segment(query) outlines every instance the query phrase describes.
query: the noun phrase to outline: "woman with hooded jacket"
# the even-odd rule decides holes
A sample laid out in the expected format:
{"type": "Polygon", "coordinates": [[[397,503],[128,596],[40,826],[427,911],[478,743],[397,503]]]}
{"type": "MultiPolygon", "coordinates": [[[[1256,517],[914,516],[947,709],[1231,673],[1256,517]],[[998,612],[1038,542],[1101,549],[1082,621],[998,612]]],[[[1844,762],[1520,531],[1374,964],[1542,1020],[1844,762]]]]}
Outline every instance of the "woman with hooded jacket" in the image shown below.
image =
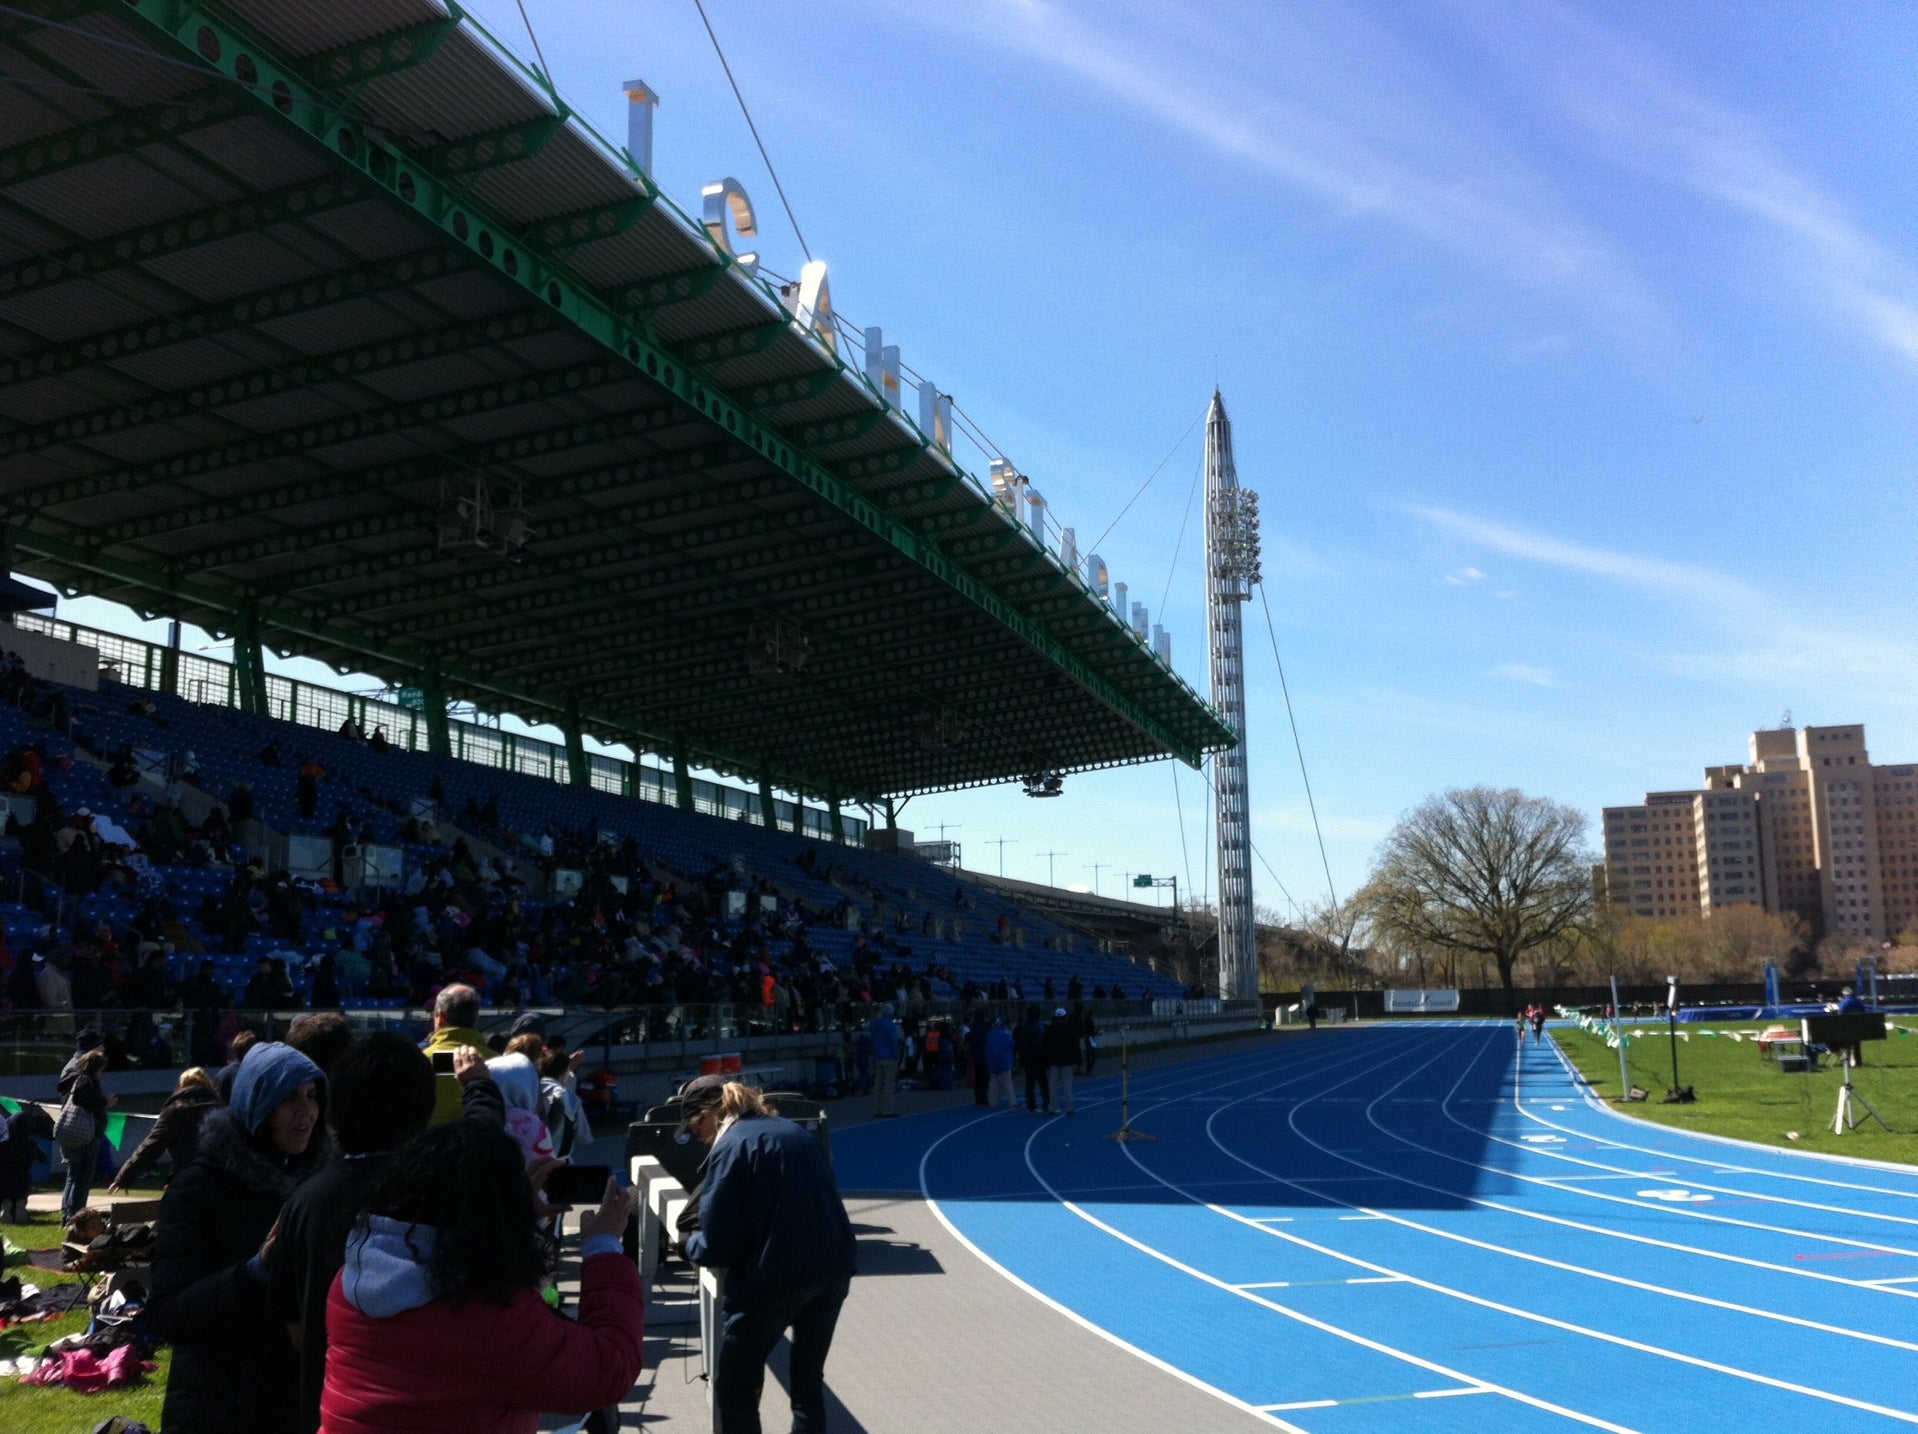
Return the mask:
{"type": "Polygon", "coordinates": [[[324,1150],[321,1119],[324,1077],[310,1058],[278,1042],[256,1044],[235,1076],[229,1106],[205,1117],[196,1155],[165,1189],[156,1235],[153,1287],[147,1313],[154,1332],[175,1347],[163,1408],[163,1427],[193,1434],[278,1434],[297,1430],[298,1362],[284,1327],[269,1316],[266,1264],[261,1254],[287,1198],[319,1165],[324,1150]]]}

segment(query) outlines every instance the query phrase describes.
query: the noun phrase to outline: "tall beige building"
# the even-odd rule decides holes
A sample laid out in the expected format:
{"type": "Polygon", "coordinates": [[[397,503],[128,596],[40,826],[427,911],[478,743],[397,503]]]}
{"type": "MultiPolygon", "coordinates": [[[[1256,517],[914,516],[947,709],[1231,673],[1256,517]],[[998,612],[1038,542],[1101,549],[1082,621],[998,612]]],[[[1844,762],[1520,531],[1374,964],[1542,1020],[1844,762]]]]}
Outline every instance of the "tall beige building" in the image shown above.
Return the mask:
{"type": "Polygon", "coordinates": [[[1605,881],[1611,898],[1641,916],[1704,915],[1729,904],[1755,903],[1772,912],[1796,912],[1822,934],[1852,934],[1882,941],[1918,926],[1918,765],[1872,766],[1861,726],[1776,728],[1751,734],[1748,763],[1707,768],[1702,790],[1649,793],[1642,805],[1604,809],[1605,881]]]}

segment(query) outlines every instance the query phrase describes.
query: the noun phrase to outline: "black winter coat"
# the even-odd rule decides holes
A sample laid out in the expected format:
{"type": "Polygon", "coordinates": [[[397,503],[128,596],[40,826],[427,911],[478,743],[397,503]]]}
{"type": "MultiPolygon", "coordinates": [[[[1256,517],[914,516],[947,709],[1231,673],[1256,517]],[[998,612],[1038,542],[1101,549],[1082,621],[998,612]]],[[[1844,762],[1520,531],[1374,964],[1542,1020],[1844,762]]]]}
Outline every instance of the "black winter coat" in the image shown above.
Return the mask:
{"type": "Polygon", "coordinates": [[[293,1434],[297,1429],[298,1360],[283,1323],[270,1315],[265,1264],[254,1259],[286,1201],[313,1167],[310,1157],[292,1170],[251,1142],[228,1109],[206,1117],[196,1158],[167,1186],[158,1223],[149,1321],[156,1334],[173,1345],[174,1354],[163,1407],[163,1428],[185,1434],[293,1434]]]}
{"type": "Polygon", "coordinates": [[[127,1187],[154,1166],[163,1154],[171,1158],[171,1176],[177,1177],[189,1165],[197,1151],[202,1124],[211,1111],[220,1107],[219,1095],[208,1086],[195,1084],[175,1091],[168,1096],[151,1130],[122,1165],[116,1178],[117,1183],[127,1187]]]}
{"type": "Polygon", "coordinates": [[[1076,1066],[1080,1063],[1079,1037],[1077,1028],[1071,1017],[1054,1017],[1046,1026],[1042,1038],[1045,1057],[1049,1067],[1076,1066]]]}

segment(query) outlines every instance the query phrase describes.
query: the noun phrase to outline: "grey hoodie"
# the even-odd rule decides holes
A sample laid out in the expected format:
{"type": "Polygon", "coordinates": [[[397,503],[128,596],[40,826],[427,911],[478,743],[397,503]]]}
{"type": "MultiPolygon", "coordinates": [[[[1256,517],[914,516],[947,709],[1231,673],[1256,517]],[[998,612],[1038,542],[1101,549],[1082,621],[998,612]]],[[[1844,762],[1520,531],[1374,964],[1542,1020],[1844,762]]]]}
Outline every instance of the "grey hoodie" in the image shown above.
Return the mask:
{"type": "Polygon", "coordinates": [[[433,1298],[429,1270],[438,1232],[432,1227],[404,1223],[381,1215],[363,1215],[349,1235],[342,1274],[342,1294],[353,1307],[374,1318],[388,1318],[428,1304],[433,1298]]]}

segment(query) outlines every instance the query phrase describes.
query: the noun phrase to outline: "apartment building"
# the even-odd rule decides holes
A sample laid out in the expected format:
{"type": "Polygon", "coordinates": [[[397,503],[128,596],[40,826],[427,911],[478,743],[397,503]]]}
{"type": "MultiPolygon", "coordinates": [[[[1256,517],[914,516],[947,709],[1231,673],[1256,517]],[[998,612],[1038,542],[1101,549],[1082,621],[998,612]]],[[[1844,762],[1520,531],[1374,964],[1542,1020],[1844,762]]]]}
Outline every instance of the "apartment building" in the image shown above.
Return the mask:
{"type": "Polygon", "coordinates": [[[1700,790],[1650,793],[1640,806],[1607,807],[1603,814],[1605,850],[1604,883],[1610,898],[1641,916],[1703,915],[1739,902],[1800,915],[1820,933],[1848,933],[1883,941],[1918,926],[1918,765],[1874,766],[1870,761],[1862,725],[1771,729],[1751,733],[1747,763],[1708,767],[1700,790]]]}

